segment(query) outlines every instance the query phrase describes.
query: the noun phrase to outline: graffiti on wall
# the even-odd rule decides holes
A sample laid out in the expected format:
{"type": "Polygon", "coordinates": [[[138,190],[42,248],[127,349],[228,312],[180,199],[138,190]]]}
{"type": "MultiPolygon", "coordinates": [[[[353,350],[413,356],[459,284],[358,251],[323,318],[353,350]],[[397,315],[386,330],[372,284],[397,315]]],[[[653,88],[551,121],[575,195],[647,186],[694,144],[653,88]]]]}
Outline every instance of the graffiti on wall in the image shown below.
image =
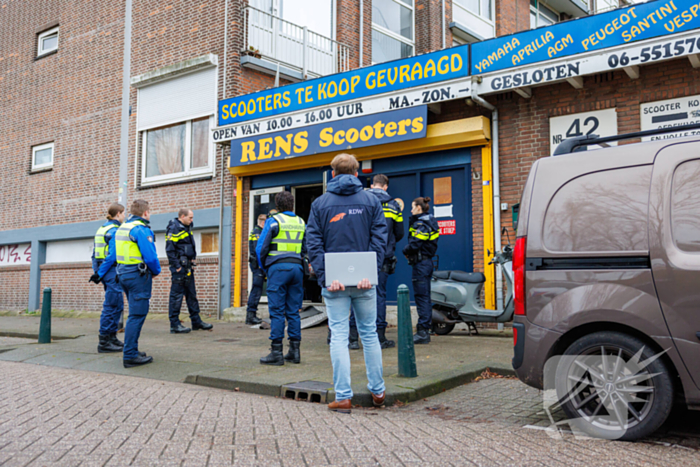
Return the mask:
{"type": "Polygon", "coordinates": [[[25,243],[27,244],[0,245],[0,267],[20,265],[29,265],[31,261],[31,243],[25,243]]]}

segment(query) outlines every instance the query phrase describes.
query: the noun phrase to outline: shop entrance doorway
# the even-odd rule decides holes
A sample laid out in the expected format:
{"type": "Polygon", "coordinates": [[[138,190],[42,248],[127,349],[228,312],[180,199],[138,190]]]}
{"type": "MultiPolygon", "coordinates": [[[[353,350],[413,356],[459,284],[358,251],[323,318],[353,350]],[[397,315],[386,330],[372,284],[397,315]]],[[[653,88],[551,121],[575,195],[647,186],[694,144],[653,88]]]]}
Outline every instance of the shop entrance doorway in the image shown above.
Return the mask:
{"type": "MultiPolygon", "coordinates": [[[[311,206],[314,200],[323,195],[323,184],[295,187],[291,188],[295,199],[295,213],[308,223],[311,206]]],[[[321,288],[314,277],[304,279],[304,300],[314,303],[322,303],[321,288]]]]}
{"type": "MultiPolygon", "coordinates": [[[[250,194],[249,209],[249,233],[252,232],[257,222],[259,214],[268,214],[270,210],[275,208],[274,196],[285,189],[281,185],[279,187],[274,187],[255,190],[251,190],[250,194]]],[[[260,303],[267,303],[266,282],[265,282],[260,303]]],[[[252,288],[252,279],[250,271],[250,266],[248,266],[248,293],[252,288]]],[[[249,255],[255,255],[255,252],[249,250],[249,255]]]]}

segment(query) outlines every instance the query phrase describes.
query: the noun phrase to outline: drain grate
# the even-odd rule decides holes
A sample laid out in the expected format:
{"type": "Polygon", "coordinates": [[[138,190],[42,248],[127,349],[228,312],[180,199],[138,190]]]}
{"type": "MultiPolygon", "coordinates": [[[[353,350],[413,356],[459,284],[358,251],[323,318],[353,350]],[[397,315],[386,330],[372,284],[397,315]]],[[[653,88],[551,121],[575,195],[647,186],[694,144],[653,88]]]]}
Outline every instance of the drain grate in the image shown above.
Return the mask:
{"type": "Polygon", "coordinates": [[[239,339],[231,338],[222,338],[224,339],[219,339],[214,341],[217,342],[230,343],[239,341],[239,339]]]}
{"type": "Polygon", "coordinates": [[[304,381],[302,382],[292,383],[282,386],[280,394],[281,397],[294,400],[321,403],[326,403],[327,401],[328,392],[332,389],[332,384],[323,382],[313,381],[304,381]]]}

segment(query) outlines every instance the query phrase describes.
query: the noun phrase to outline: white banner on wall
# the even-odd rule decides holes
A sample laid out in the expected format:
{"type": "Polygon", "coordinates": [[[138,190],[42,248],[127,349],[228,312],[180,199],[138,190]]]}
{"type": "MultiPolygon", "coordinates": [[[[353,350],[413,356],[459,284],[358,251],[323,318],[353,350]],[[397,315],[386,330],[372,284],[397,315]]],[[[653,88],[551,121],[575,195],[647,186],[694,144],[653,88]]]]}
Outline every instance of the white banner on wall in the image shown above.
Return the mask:
{"type": "MultiPolygon", "coordinates": [[[[594,134],[602,137],[607,136],[613,136],[618,134],[616,108],[603,110],[586,112],[550,118],[550,155],[553,155],[556,148],[563,140],[575,137],[594,134]]],[[[608,143],[615,146],[618,143],[608,143]]]]}
{"type": "Polygon", "coordinates": [[[26,265],[30,265],[31,261],[31,243],[23,243],[25,244],[4,245],[0,245],[0,267],[26,265]]]}
{"type": "MultiPolygon", "coordinates": [[[[656,129],[674,127],[696,123],[700,123],[700,95],[690,96],[667,100],[645,103],[640,105],[641,131],[656,129]]],[[[645,141],[657,140],[675,138],[700,134],[700,130],[693,130],[681,132],[672,133],[642,138],[645,141]]]]}

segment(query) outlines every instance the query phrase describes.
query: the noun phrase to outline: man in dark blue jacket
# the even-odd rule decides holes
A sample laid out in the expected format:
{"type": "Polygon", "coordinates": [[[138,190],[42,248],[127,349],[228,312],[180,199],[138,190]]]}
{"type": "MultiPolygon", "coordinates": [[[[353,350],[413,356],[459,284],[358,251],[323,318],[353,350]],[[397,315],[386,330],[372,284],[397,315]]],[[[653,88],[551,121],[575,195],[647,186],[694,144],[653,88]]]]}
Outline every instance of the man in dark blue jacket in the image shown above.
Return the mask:
{"type": "Polygon", "coordinates": [[[377,197],[364,191],[357,175],[359,164],[353,155],[341,154],[332,160],[333,178],[327,187],[327,192],[312,203],[306,237],[306,243],[312,267],[323,290],[331,332],[330,350],[334,373],[334,385],[336,400],[328,406],[330,410],[350,410],[353,393],[351,387],[348,343],[350,306],[354,309],[359,333],[363,342],[365,362],[368,378],[368,388],[372,394],[374,405],[383,406],[385,387],[383,376],[381,349],[376,330],[377,309],[376,291],[367,278],[360,282],[357,287],[347,287],[335,280],[326,290],[324,254],[334,252],[376,252],[378,270],[383,265],[387,239],[387,228],[382,206],[377,197]]]}
{"type": "Polygon", "coordinates": [[[256,250],[259,239],[268,217],[264,214],[260,214],[257,219],[257,224],[251,232],[249,238],[249,263],[251,271],[252,285],[248,298],[247,310],[245,323],[248,325],[257,325],[263,321],[257,315],[258,306],[261,298],[265,279],[265,273],[258,263],[256,250]]]}

